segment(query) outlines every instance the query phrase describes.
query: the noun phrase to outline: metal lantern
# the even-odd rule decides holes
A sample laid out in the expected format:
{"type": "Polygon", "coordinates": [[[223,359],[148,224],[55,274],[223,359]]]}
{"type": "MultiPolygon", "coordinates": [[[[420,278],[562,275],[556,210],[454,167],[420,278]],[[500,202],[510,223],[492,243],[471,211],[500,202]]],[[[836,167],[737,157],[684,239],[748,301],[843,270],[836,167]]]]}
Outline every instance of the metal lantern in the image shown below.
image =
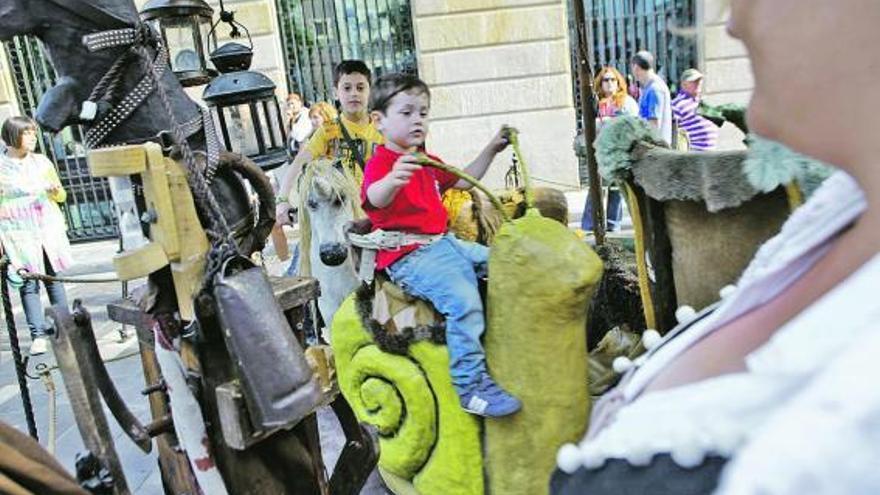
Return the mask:
{"type": "Polygon", "coordinates": [[[215,123],[227,150],[244,154],[264,170],[270,170],[287,162],[286,138],[281,110],[275,94],[276,85],[266,75],[248,70],[253,50],[241,44],[231,41],[211,53],[211,60],[221,73],[206,86],[202,97],[211,110],[215,123]]]}
{"type": "Polygon", "coordinates": [[[209,38],[213,35],[211,28],[213,9],[203,0],[149,0],[140,12],[141,18],[160,33],[168,49],[171,68],[183,86],[194,86],[206,83],[217,73],[207,67],[206,56],[208,52],[209,38]]]}

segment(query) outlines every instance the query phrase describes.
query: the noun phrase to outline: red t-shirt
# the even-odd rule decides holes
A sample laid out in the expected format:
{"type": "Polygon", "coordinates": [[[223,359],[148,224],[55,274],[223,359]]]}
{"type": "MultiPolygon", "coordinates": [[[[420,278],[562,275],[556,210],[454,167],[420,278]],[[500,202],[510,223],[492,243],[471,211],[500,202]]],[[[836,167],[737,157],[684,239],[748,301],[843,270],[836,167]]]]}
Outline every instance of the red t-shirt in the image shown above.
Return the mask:
{"type": "MultiPolygon", "coordinates": [[[[361,196],[365,211],[373,226],[373,230],[397,231],[420,234],[444,234],[447,230],[447,213],[442,203],[441,192],[452,187],[458,180],[457,176],[426,166],[415,172],[408,184],[399,190],[390,204],[384,208],[376,208],[369,205],[366,199],[366,192],[370,185],[386,176],[401,155],[383,146],[378,146],[365,168],[361,196]]],[[[376,262],[376,269],[384,269],[408,253],[417,249],[419,245],[411,245],[392,251],[378,251],[376,262]]],[[[442,162],[438,157],[427,155],[435,161],[442,162]]]]}

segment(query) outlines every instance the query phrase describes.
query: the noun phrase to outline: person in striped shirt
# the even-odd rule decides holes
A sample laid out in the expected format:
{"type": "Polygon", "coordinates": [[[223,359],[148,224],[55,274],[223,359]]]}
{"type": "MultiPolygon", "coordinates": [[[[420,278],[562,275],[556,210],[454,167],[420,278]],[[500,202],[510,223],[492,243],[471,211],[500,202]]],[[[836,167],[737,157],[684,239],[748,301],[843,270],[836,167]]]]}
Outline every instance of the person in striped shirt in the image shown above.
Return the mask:
{"type": "Polygon", "coordinates": [[[698,110],[701,101],[704,76],[697,70],[692,68],[684,71],[681,76],[679,92],[672,101],[672,114],[680,129],[684,131],[687,136],[690,150],[697,151],[710,151],[716,148],[718,140],[719,128],[711,121],[699,115],[698,110]]]}

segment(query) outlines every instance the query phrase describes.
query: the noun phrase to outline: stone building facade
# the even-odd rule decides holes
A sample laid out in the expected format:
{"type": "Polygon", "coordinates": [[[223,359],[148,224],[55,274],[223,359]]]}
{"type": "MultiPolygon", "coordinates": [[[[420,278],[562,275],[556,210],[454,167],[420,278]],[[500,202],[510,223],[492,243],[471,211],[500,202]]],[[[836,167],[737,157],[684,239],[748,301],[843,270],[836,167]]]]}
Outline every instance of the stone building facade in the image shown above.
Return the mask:
{"type": "MultiPolygon", "coordinates": [[[[699,33],[698,52],[698,66],[705,75],[705,100],[711,104],[737,103],[742,104],[748,103],[754,83],[750,65],[744,45],[727,34],[726,27],[727,15],[724,8],[725,0],[700,0],[697,5],[697,13],[698,23],[704,27],[699,33]]],[[[726,149],[742,148],[742,133],[729,124],[722,127],[719,145],[726,149]]]]}
{"type": "MultiPolygon", "coordinates": [[[[428,143],[431,150],[451,163],[464,165],[477,154],[500,126],[507,123],[521,131],[523,152],[537,184],[576,189],[578,185],[577,160],[572,150],[576,115],[573,101],[567,2],[563,0],[412,0],[411,7],[418,73],[432,88],[432,126],[428,143]]],[[[704,27],[698,34],[698,66],[706,75],[706,98],[710,103],[747,102],[753,84],[749,64],[743,46],[725,34],[722,0],[696,0],[697,19],[704,27]]],[[[289,0],[229,0],[224,3],[251,32],[255,54],[253,68],[267,75],[277,84],[279,97],[284,98],[287,88],[285,60],[279,33],[276,3],[289,0]]],[[[5,54],[0,59],[0,118],[18,113],[5,54]]],[[[510,161],[510,151],[499,158],[487,176],[490,186],[500,186],[510,161]]],[[[738,132],[725,126],[722,143],[727,147],[741,146],[738,132]]],[[[220,44],[227,40],[228,29],[220,27],[220,44]]],[[[192,96],[199,99],[202,87],[189,89],[192,96]]],[[[208,1],[217,12],[219,2],[208,1]]],[[[135,0],[139,8],[146,0],[135,0]]]]}
{"type": "MultiPolygon", "coordinates": [[[[537,184],[577,188],[577,161],[571,146],[575,131],[575,114],[572,92],[566,5],[564,0],[418,0],[412,3],[419,73],[432,89],[432,128],[429,140],[429,147],[444,159],[456,164],[465,164],[475,156],[501,125],[510,125],[520,130],[523,153],[537,184]]],[[[509,150],[498,159],[487,175],[488,184],[500,186],[511,159],[509,150]]]]}

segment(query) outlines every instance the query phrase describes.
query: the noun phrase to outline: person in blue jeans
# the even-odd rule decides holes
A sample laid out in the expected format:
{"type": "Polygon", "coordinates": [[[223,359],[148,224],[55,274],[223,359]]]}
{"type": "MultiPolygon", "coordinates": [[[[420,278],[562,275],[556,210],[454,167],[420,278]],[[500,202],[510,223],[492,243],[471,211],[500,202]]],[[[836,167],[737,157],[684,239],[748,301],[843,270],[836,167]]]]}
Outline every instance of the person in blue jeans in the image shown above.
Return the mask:
{"type": "MultiPolygon", "coordinates": [[[[47,328],[40,297],[38,280],[22,280],[17,270],[24,269],[32,273],[44,273],[51,276],[66,269],[72,264],[71,249],[67,238],[64,217],[58,205],[66,200],[66,195],[53,164],[45,156],[34,151],[37,143],[37,126],[29,117],[15,116],[3,122],[0,136],[8,147],[0,159],[0,243],[10,263],[10,282],[19,290],[32,340],[29,354],[34,356],[45,353],[48,349],[47,328]]],[[[47,282],[45,284],[51,304],[67,306],[65,291],[61,282],[47,282]]]]}
{"type": "Polygon", "coordinates": [[[446,339],[451,361],[450,372],[453,384],[465,387],[474,381],[473,377],[487,376],[484,353],[480,339],[485,327],[482,301],[478,291],[478,279],[486,276],[489,250],[486,246],[457,239],[454,235],[446,234],[438,240],[414,251],[385,269],[390,278],[408,294],[430,301],[447,317],[447,330],[446,339]]]}
{"type": "MultiPolygon", "coordinates": [[[[31,355],[38,355],[43,353],[48,349],[44,341],[49,329],[44,316],[44,309],[41,301],[39,281],[34,279],[26,279],[19,289],[26,320],[32,339],[32,346],[31,355]]],[[[67,307],[66,292],[62,283],[57,281],[43,281],[51,305],[67,307]]],[[[52,276],[56,275],[52,265],[44,253],[44,263],[47,275],[52,276]]]]}
{"type": "MultiPolygon", "coordinates": [[[[389,74],[376,80],[371,95],[372,120],[385,138],[385,144],[378,147],[365,168],[361,195],[365,212],[376,230],[400,232],[403,239],[397,246],[379,251],[376,256],[376,270],[384,269],[390,278],[408,294],[430,301],[446,320],[446,341],[450,359],[450,375],[463,409],[473,414],[488,417],[508,416],[522,408],[521,402],[497,385],[488,372],[483,348],[480,339],[485,329],[483,307],[478,288],[478,278],[486,272],[488,248],[479,244],[462,241],[447,233],[447,214],[441,200],[441,192],[453,187],[465,189],[471,186],[450,173],[419,165],[417,154],[423,153],[427,134],[430,93],[426,84],[413,75],[389,74]]],[[[478,178],[483,176],[496,155],[509,144],[503,128],[466,169],[467,173],[478,178]]],[[[429,155],[436,162],[440,159],[429,155]]]]}
{"type": "MultiPolygon", "coordinates": [[[[619,230],[622,218],[623,208],[620,191],[617,187],[609,187],[606,208],[605,212],[606,216],[606,231],[611,232],[619,230]]],[[[586,200],[581,222],[581,229],[588,231],[594,230],[593,225],[593,210],[591,198],[588,196],[586,200]]]]}
{"type": "MultiPolygon", "coordinates": [[[[620,115],[628,115],[637,116],[639,112],[639,105],[628,93],[627,79],[614,67],[606,66],[599,71],[593,83],[593,89],[598,98],[598,109],[596,121],[596,131],[600,134],[604,125],[620,115]]],[[[607,205],[605,211],[608,231],[614,231],[619,228],[622,214],[622,206],[620,192],[616,187],[608,187],[607,205]]],[[[594,230],[592,217],[593,213],[592,202],[589,194],[585,201],[581,224],[581,228],[586,231],[594,230]]],[[[585,144],[581,135],[577,146],[581,147],[585,144]]]]}

